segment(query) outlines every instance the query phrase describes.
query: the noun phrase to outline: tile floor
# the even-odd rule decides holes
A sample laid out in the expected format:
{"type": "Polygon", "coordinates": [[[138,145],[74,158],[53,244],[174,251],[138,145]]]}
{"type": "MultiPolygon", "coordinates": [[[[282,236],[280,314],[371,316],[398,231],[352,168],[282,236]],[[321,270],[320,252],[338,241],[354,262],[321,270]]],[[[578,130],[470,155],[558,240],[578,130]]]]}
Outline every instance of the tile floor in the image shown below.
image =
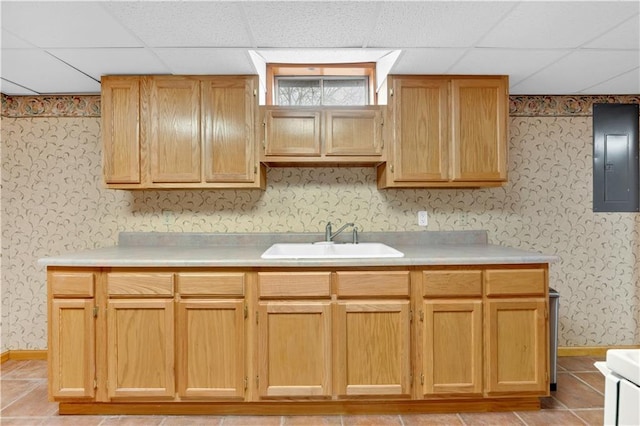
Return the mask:
{"type": "Polygon", "coordinates": [[[558,390],[542,400],[541,411],[523,412],[432,414],[424,414],[373,416],[352,415],[336,416],[194,416],[190,417],[174,416],[58,416],[56,403],[47,402],[47,369],[45,361],[23,361],[9,360],[0,366],[1,405],[0,410],[0,422],[1,426],[20,425],[24,426],[41,425],[105,426],[116,425],[173,426],[188,425],[247,426],[310,425],[370,426],[391,425],[403,426],[454,425],[603,425],[604,378],[592,364],[599,359],[590,357],[559,357],[558,374],[558,390]]]}

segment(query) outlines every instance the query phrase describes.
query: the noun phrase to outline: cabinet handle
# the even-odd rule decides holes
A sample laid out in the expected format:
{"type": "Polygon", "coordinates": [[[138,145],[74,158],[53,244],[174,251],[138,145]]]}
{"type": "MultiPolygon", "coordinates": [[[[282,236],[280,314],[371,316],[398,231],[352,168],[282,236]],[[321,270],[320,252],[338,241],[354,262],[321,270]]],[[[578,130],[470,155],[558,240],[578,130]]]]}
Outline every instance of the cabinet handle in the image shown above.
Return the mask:
{"type": "Polygon", "coordinates": [[[394,167],[392,163],[390,166],[391,173],[394,173],[394,167]]]}

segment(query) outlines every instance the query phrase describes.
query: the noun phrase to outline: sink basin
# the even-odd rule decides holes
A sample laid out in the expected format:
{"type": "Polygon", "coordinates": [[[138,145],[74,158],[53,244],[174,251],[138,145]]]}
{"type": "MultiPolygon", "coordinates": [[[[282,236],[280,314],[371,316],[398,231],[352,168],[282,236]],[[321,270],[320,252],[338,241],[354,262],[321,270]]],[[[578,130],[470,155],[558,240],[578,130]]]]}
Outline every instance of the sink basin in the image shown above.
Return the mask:
{"type": "Polygon", "coordinates": [[[393,258],[404,257],[403,253],[391,247],[381,243],[338,244],[326,243],[278,243],[273,245],[262,254],[262,259],[321,259],[344,258],[393,258]]]}

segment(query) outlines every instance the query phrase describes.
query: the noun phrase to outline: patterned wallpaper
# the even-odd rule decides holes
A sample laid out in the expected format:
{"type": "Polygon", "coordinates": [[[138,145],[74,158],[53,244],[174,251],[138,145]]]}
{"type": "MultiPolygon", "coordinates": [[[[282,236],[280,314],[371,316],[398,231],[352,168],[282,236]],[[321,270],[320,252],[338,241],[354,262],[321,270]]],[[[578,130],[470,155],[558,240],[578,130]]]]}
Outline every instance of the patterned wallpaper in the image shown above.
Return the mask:
{"type": "MultiPolygon", "coordinates": [[[[68,118],[28,113],[10,114],[4,106],[15,101],[3,96],[2,139],[2,350],[46,348],[46,294],[45,271],[35,263],[43,256],[115,244],[120,231],[157,231],[256,232],[279,231],[322,232],[324,220],[355,221],[364,231],[423,230],[417,226],[416,212],[426,208],[430,213],[428,230],[488,229],[491,242],[558,255],[562,259],[551,267],[551,285],[560,291],[560,346],[630,345],[640,343],[640,215],[628,213],[591,213],[591,117],[581,112],[572,115],[560,97],[511,98],[509,182],[505,187],[476,190],[430,190],[424,189],[376,190],[374,168],[274,168],[267,171],[268,190],[115,191],[101,188],[100,118],[71,110],[68,118]]],[[[579,111],[589,111],[591,98],[578,99],[579,111]]],[[[67,105],[97,105],[73,100],[67,105]]]]}

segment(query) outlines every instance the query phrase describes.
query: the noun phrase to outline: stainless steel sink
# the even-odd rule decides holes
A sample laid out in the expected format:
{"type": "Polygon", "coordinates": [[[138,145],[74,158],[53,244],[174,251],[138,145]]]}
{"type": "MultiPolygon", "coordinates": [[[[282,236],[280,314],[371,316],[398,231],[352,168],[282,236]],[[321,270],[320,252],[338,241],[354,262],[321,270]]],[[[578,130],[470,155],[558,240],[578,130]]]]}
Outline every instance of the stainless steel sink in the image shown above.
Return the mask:
{"type": "Polygon", "coordinates": [[[337,244],[335,243],[280,243],[274,244],[261,255],[262,259],[321,259],[344,258],[396,258],[403,257],[404,253],[382,243],[337,244]]]}

